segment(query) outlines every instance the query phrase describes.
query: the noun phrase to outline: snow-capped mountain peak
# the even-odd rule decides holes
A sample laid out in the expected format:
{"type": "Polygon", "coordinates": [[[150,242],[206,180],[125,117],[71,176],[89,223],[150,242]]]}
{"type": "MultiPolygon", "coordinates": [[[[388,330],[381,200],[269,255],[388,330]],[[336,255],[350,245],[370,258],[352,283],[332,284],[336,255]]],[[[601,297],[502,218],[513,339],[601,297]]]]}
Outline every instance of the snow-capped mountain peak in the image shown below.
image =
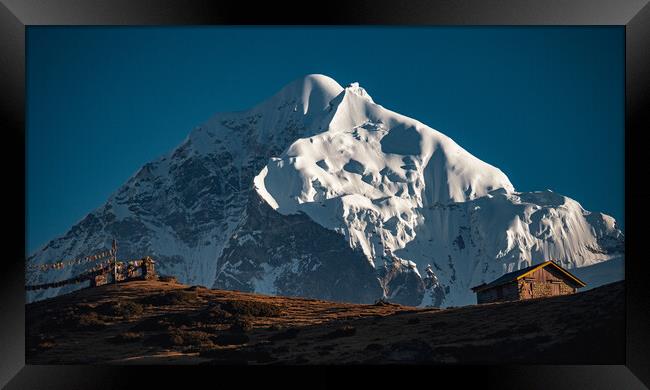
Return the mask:
{"type": "MultiPolygon", "coordinates": [[[[176,275],[184,283],[274,294],[293,295],[357,302],[371,302],[383,296],[394,301],[415,305],[456,305],[474,302],[470,287],[494,279],[504,273],[552,258],[569,268],[588,268],[624,255],[623,236],[612,217],[584,210],[576,201],[551,192],[517,192],[503,172],[469,153],[447,136],[418,121],[379,106],[356,81],[344,87],[328,76],[313,74],[295,80],[264,101],[246,111],[217,114],[193,130],[179,147],[158,159],[146,164],[103,204],[67,232],[28,257],[31,265],[88,254],[109,246],[112,238],[118,239],[120,260],[153,256],[161,273],[176,275]]],[[[27,277],[30,284],[61,280],[81,272],[82,267],[70,267],[48,273],[30,272],[27,277]]],[[[30,292],[29,300],[49,297],[76,288],[68,287],[30,292]]],[[[601,270],[599,280],[611,280],[601,270]]]]}
{"type": "Polygon", "coordinates": [[[317,114],[321,112],[328,106],[329,102],[341,93],[343,89],[336,81],[327,76],[319,74],[311,74],[301,78],[297,79],[290,83],[270,99],[263,103],[265,109],[270,105],[275,105],[279,102],[283,102],[289,100],[295,100],[303,114],[306,115],[313,113],[317,114]]]}
{"type": "Polygon", "coordinates": [[[358,82],[354,82],[349,84],[345,89],[359,96],[364,98],[369,101],[369,102],[374,103],[373,99],[372,98],[363,87],[360,86],[358,82]]]}

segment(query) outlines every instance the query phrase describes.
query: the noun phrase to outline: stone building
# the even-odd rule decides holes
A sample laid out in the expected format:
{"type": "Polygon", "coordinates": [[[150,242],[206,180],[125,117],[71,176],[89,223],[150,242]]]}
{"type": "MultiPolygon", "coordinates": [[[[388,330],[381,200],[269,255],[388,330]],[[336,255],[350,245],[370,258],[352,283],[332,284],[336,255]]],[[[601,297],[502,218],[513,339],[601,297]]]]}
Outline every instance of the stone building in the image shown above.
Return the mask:
{"type": "Polygon", "coordinates": [[[578,288],[585,287],[585,283],[551,260],[519,270],[508,273],[489,283],[484,283],[471,289],[477,294],[477,304],[485,303],[511,301],[571,294],[576,292],[578,288]]]}
{"type": "Polygon", "coordinates": [[[91,287],[97,287],[109,283],[110,279],[113,283],[118,282],[138,280],[156,280],[158,277],[155,270],[155,262],[151,257],[147,256],[142,259],[124,262],[117,262],[116,270],[112,267],[114,267],[113,263],[109,266],[88,276],[91,287]]]}
{"type": "Polygon", "coordinates": [[[155,265],[155,261],[151,258],[148,256],[142,259],[141,272],[141,276],[143,280],[149,280],[156,279],[155,265]]]}
{"type": "Polygon", "coordinates": [[[107,274],[99,274],[101,275],[96,275],[91,277],[90,282],[90,286],[92,287],[96,287],[108,284],[108,279],[107,274]]]}

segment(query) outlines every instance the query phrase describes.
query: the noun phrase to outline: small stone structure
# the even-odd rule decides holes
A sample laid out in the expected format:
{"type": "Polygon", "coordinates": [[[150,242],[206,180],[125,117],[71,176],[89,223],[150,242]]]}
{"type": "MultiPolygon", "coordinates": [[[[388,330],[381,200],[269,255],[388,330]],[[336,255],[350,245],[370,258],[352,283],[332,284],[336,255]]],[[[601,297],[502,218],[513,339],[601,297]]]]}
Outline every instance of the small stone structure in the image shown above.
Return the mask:
{"type": "Polygon", "coordinates": [[[151,258],[148,256],[142,259],[141,272],[141,278],[144,280],[149,280],[156,279],[155,266],[155,261],[151,258]]]}
{"type": "Polygon", "coordinates": [[[96,287],[107,284],[108,283],[108,279],[107,274],[99,274],[101,275],[97,275],[90,279],[91,283],[90,286],[92,287],[96,287]]]}
{"type": "MultiPolygon", "coordinates": [[[[150,257],[148,256],[138,260],[125,262],[117,262],[116,282],[136,280],[153,280],[158,279],[155,270],[155,261],[150,257]]],[[[109,283],[109,279],[115,278],[114,267],[112,265],[103,273],[95,276],[90,279],[90,287],[97,287],[109,283]]]]}
{"type": "Polygon", "coordinates": [[[490,283],[477,286],[471,289],[477,294],[477,304],[485,303],[511,301],[571,294],[576,292],[578,288],[585,287],[585,283],[560,266],[550,260],[539,264],[506,274],[490,283]]]}

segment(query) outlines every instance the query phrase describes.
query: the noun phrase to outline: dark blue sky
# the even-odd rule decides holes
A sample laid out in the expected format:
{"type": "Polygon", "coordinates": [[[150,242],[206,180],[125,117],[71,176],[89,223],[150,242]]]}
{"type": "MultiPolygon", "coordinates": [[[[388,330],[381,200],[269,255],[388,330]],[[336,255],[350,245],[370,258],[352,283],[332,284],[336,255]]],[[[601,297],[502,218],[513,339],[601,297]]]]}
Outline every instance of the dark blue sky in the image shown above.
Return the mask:
{"type": "Polygon", "coordinates": [[[344,86],[357,80],[380,105],[424,122],[447,135],[477,157],[504,170],[518,191],[550,189],[578,200],[586,209],[611,214],[624,226],[624,31],[622,27],[562,28],[468,27],[432,28],[197,27],[169,28],[27,27],[27,250],[31,252],[66,230],[103,202],[143,164],[173,149],[196,126],[217,112],[246,109],[278,91],[283,85],[307,73],[328,74],[344,86]]]}

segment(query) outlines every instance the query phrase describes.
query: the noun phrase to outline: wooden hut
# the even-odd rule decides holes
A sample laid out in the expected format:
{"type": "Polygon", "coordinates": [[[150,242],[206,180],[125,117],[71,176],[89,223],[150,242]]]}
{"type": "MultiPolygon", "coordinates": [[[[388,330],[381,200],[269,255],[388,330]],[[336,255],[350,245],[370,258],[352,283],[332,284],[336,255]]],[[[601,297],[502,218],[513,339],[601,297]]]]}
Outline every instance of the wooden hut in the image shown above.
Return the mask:
{"type": "Polygon", "coordinates": [[[508,273],[489,283],[484,283],[471,289],[477,294],[477,303],[500,302],[572,294],[576,292],[578,288],[585,287],[585,283],[562,267],[551,261],[546,262],[508,273]]]}

